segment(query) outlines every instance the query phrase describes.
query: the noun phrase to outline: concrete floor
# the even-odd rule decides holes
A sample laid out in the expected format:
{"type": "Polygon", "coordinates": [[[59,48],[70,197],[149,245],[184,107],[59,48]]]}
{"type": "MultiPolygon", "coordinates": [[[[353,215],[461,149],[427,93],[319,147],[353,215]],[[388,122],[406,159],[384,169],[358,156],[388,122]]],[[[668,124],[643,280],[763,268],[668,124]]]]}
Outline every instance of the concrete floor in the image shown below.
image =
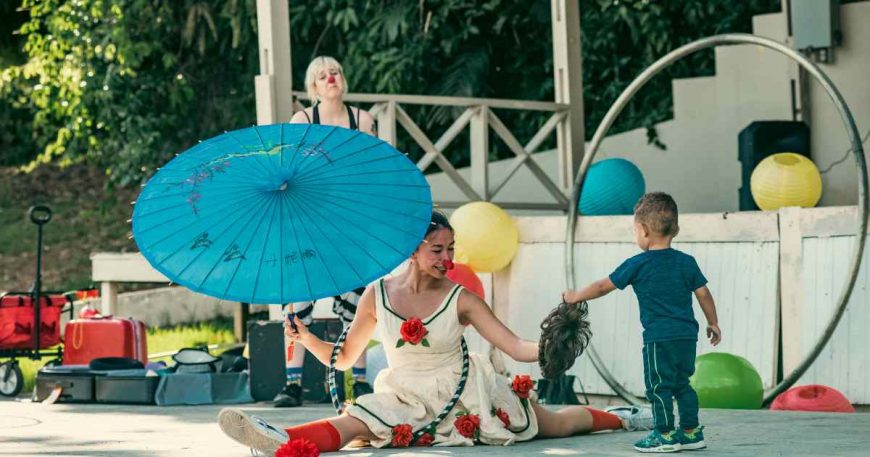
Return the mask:
{"type": "MultiPolygon", "coordinates": [[[[20,400],[2,399],[0,403],[0,456],[50,455],[65,456],[182,456],[235,457],[250,456],[249,451],[223,435],[215,421],[219,406],[172,407],[77,404],[42,405],[20,400]]],[[[701,414],[709,447],[701,456],[863,456],[870,455],[870,414],[831,414],[761,411],[704,410],[701,414]]],[[[643,436],[643,432],[611,432],[561,439],[531,441],[508,447],[438,448],[404,450],[378,450],[369,448],[341,452],[350,456],[398,456],[421,455],[440,456],[459,455],[520,456],[534,455],[637,456],[630,445],[643,436]]],[[[277,410],[265,403],[242,406],[278,424],[293,424],[328,417],[334,413],[329,405],[315,405],[292,409],[277,410]]]]}

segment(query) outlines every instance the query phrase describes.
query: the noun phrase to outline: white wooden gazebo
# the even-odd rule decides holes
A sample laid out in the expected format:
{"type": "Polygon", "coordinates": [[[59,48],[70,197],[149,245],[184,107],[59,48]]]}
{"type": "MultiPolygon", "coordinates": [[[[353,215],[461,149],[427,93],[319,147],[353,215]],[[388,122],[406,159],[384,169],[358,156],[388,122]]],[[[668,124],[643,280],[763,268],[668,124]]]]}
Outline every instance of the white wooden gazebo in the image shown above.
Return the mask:
{"type": "MultiPolygon", "coordinates": [[[[500,202],[499,206],[510,209],[537,209],[567,211],[574,177],[583,156],[584,132],[579,4],[575,1],[551,0],[555,93],[555,101],[537,101],[413,95],[395,95],[350,93],[345,98],[349,102],[373,104],[370,111],[377,118],[379,137],[395,145],[397,128],[402,127],[426,153],[417,164],[422,171],[435,163],[467,197],[467,201],[436,201],[440,207],[456,207],[469,201],[491,201],[522,166],[527,167],[552,197],[552,202],[500,202]],[[464,107],[464,111],[437,140],[432,141],[402,107],[404,105],[434,105],[464,107]],[[551,117],[525,145],[521,144],[492,110],[493,108],[551,112],[551,117]],[[488,170],[489,128],[502,139],[516,156],[508,172],[491,184],[488,170]],[[471,170],[470,181],[466,180],[441,153],[467,126],[470,130],[470,146],[471,170]],[[535,161],[533,154],[555,129],[560,169],[555,183],[535,161]]],[[[288,0],[257,0],[260,72],[255,78],[256,107],[258,125],[287,122],[307,97],[304,91],[292,91],[292,80],[289,9],[288,0]]],[[[92,280],[101,283],[101,305],[103,313],[112,314],[116,313],[118,282],[163,282],[168,280],[150,266],[140,254],[99,253],[92,256],[92,280]]],[[[242,316],[236,315],[238,329],[242,316]]]]}
{"type": "MultiPolygon", "coordinates": [[[[463,201],[436,201],[442,207],[455,207],[470,201],[491,201],[522,166],[526,165],[552,198],[552,203],[514,202],[499,202],[500,206],[510,209],[534,209],[567,210],[574,176],[583,156],[584,140],[580,20],[579,1],[551,0],[555,96],[553,102],[518,100],[428,96],[349,93],[344,100],[357,103],[372,103],[370,110],[377,119],[379,136],[395,146],[397,128],[402,127],[426,153],[416,164],[423,171],[435,162],[467,199],[463,201]],[[437,140],[432,141],[406,112],[401,105],[433,105],[463,107],[464,111],[437,140]],[[551,112],[552,116],[526,144],[522,145],[492,110],[493,108],[551,112]],[[470,130],[470,151],[471,167],[470,182],[463,178],[441,153],[467,126],[470,130]],[[516,156],[508,172],[500,177],[498,182],[491,182],[488,170],[489,132],[490,128],[516,156]],[[555,129],[556,134],[559,172],[555,183],[536,162],[533,154],[555,129]]],[[[289,121],[295,111],[303,106],[298,101],[307,97],[304,91],[293,92],[292,83],[289,8],[287,0],[257,0],[257,11],[259,42],[260,74],[255,77],[257,120],[259,124],[271,124],[289,121]]]]}

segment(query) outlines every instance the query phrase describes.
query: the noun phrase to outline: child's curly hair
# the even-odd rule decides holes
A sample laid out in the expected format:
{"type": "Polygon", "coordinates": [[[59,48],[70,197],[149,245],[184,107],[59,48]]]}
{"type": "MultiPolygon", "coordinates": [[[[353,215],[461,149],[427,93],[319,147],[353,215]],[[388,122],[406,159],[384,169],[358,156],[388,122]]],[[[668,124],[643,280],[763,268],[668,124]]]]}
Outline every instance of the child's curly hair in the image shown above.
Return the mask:
{"type": "Polygon", "coordinates": [[[642,196],[636,204],[634,208],[634,216],[636,221],[645,225],[650,230],[664,236],[672,236],[677,234],[679,230],[678,219],[678,211],[677,204],[671,196],[663,192],[651,192],[642,196]]]}
{"type": "Polygon", "coordinates": [[[542,374],[545,378],[554,379],[568,370],[579,356],[583,353],[592,335],[588,314],[588,303],[584,301],[579,303],[570,304],[563,302],[546,317],[541,324],[542,332],[539,345],[539,363],[542,374]]]}

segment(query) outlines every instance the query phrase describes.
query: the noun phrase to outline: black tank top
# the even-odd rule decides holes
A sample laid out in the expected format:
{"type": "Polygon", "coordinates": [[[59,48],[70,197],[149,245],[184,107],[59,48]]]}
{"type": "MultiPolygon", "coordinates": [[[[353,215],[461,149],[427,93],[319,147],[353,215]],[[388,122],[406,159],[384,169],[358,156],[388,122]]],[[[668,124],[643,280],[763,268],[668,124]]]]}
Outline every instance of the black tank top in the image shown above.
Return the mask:
{"type": "MultiPolygon", "coordinates": [[[[359,130],[359,121],[358,117],[355,119],[353,115],[353,112],[350,106],[345,105],[348,115],[349,122],[349,126],[350,130],[359,130]]],[[[308,116],[307,112],[303,111],[310,124],[320,124],[319,108],[318,104],[313,107],[313,119],[308,116]]],[[[359,114],[359,110],[357,110],[357,117],[359,114]]]]}

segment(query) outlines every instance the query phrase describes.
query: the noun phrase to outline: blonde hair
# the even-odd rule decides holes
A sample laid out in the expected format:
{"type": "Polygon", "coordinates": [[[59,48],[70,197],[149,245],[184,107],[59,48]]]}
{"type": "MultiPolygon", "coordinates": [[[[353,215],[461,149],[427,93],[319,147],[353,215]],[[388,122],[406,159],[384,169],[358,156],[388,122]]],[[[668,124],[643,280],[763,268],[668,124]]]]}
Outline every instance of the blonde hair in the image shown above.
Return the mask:
{"type": "Polygon", "coordinates": [[[323,69],[336,68],[341,76],[343,81],[343,95],[347,93],[348,87],[348,82],[341,65],[337,60],[329,56],[318,56],[312,60],[306,70],[305,85],[310,104],[313,106],[319,101],[316,94],[316,80],[318,75],[323,69]]]}

